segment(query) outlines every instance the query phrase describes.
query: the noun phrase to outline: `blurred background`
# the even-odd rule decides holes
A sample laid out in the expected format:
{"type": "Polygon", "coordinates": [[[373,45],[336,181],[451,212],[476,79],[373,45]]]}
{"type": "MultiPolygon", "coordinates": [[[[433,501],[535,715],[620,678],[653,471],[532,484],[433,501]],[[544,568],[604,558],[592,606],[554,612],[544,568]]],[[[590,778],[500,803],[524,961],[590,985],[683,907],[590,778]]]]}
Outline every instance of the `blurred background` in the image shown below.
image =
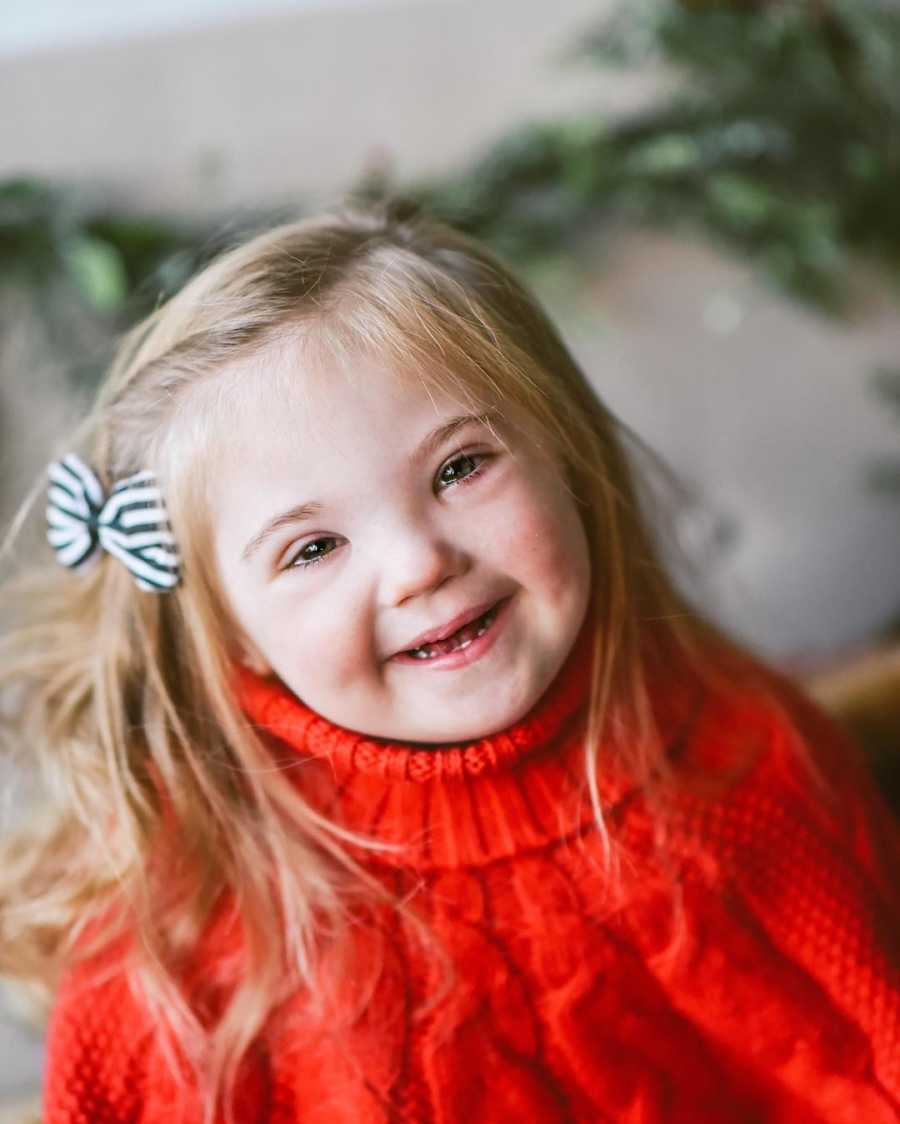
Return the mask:
{"type": "MultiPolygon", "coordinates": [[[[90,396],[122,330],[179,287],[194,269],[242,234],[329,203],[344,192],[402,191],[492,245],[541,297],[600,394],[627,426],[677,471],[684,489],[661,510],[685,586],[713,616],[766,659],[800,679],[859,737],[888,798],[900,809],[900,191],[900,4],[891,0],[343,0],[80,0],[32,0],[27,6],[4,0],[0,48],[0,523],[4,527],[90,396]]],[[[0,1122],[19,1118],[40,1084],[41,1033],[10,1010],[0,1024],[0,1122]]]]}

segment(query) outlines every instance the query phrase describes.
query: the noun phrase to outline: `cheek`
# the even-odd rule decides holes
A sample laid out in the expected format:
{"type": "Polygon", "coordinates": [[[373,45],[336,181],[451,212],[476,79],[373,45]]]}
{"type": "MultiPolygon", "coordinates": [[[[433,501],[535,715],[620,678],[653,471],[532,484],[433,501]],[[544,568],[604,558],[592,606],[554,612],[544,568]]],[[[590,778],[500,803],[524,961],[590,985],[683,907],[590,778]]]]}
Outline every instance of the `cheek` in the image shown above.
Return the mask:
{"type": "Polygon", "coordinates": [[[528,581],[543,588],[548,595],[565,599],[571,597],[574,586],[580,586],[590,581],[590,564],[586,536],[573,502],[566,492],[550,489],[539,494],[521,494],[508,509],[508,516],[496,530],[497,549],[508,559],[515,559],[517,571],[528,581]]]}
{"type": "Polygon", "coordinates": [[[358,683],[369,667],[371,659],[372,627],[365,617],[356,598],[325,595],[300,597],[285,585],[284,596],[273,598],[261,618],[261,630],[268,653],[279,671],[290,675],[296,681],[331,689],[346,689],[358,683]]]}

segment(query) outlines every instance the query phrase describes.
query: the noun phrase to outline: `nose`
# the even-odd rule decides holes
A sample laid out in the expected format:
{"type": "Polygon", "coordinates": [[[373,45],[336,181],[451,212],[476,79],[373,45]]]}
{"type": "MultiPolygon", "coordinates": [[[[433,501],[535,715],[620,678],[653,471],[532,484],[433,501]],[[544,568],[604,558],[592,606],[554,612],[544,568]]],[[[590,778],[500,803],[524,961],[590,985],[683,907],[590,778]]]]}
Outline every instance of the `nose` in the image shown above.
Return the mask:
{"type": "Polygon", "coordinates": [[[471,562],[463,548],[451,542],[438,529],[419,524],[415,526],[395,527],[386,539],[382,556],[382,603],[388,607],[399,606],[413,598],[435,591],[447,581],[466,572],[471,562]]]}

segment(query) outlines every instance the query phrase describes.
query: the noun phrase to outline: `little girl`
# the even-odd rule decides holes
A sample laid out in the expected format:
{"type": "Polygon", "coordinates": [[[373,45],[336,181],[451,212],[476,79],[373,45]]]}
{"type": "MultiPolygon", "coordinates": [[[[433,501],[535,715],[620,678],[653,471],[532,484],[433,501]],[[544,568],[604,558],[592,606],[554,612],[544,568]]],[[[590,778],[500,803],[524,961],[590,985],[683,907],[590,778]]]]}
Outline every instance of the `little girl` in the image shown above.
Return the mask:
{"type": "Polygon", "coordinates": [[[265,233],[219,258],[127,337],[85,424],[59,451],[41,485],[52,556],[7,579],[1,686],[9,746],[42,768],[53,802],[5,843],[0,870],[1,970],[53,991],[44,1095],[44,1124],[263,1122],[317,1124],[658,1124],[895,1124],[900,1118],[900,833],[855,749],[797,689],[726,638],[676,591],[658,560],[620,432],[535,300],[484,247],[399,200],[348,204],[265,233]]]}

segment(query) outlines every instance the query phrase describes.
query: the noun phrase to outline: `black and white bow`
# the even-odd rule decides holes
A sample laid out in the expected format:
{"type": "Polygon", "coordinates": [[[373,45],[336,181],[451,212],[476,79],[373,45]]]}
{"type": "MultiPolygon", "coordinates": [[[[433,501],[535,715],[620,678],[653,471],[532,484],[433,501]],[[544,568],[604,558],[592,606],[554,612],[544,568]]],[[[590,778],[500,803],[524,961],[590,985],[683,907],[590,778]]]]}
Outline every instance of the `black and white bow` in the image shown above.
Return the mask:
{"type": "Polygon", "coordinates": [[[152,472],[143,471],[118,481],[106,496],[96,474],[76,455],[71,453],[48,466],[47,538],[60,564],[75,571],[86,569],[96,561],[102,548],[126,566],[140,589],[164,593],[179,582],[180,557],[170,530],[160,489],[152,472]]]}

